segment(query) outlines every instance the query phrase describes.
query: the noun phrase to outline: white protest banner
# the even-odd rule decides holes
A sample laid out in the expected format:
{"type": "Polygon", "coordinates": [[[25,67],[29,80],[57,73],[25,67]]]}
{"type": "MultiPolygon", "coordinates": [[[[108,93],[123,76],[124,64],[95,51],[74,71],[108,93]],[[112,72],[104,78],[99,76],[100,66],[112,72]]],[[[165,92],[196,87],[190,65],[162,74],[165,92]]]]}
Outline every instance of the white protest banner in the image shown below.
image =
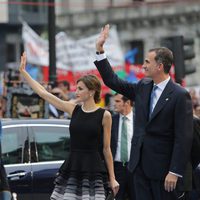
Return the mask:
{"type": "MultiPolygon", "coordinates": [[[[80,72],[90,70],[94,70],[95,68],[93,63],[95,60],[95,42],[98,36],[98,34],[85,38],[77,40],[70,38],[65,32],[61,32],[56,35],[56,52],[57,68],[62,69],[69,71],[76,72],[80,72]]],[[[48,41],[43,39],[36,33],[25,23],[23,25],[23,38],[25,50],[27,53],[27,59],[29,63],[43,66],[47,66],[49,65],[48,41]]],[[[124,59],[119,40],[116,29],[115,27],[112,27],[107,41],[105,45],[106,54],[110,62],[113,67],[120,67],[124,66],[124,59]]]]}
{"type": "Polygon", "coordinates": [[[48,60],[48,57],[49,56],[48,49],[48,42],[40,37],[37,33],[32,30],[26,23],[23,23],[22,33],[22,37],[24,42],[24,48],[27,54],[28,63],[44,66],[44,65],[47,66],[49,58],[48,60]]]}

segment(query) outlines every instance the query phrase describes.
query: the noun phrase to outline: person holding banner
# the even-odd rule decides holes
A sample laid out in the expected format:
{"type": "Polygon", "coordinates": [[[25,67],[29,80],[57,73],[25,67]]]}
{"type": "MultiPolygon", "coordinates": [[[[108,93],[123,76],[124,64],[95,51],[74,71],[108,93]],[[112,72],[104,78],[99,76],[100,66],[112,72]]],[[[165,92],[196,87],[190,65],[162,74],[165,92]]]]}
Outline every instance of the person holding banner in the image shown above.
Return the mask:
{"type": "Polygon", "coordinates": [[[102,30],[96,42],[97,59],[95,64],[104,82],[108,87],[134,101],[135,103],[135,110],[134,133],[132,141],[130,160],[128,166],[130,171],[134,173],[134,187],[136,195],[136,200],[171,200],[184,199],[184,193],[180,192],[179,187],[179,181],[183,178],[186,166],[190,158],[191,147],[192,145],[193,121],[192,102],[189,93],[182,87],[171,80],[169,73],[173,60],[173,54],[168,48],[162,47],[156,48],[149,50],[144,62],[143,67],[146,78],[141,79],[138,83],[133,83],[120,79],[113,71],[104,52],[104,45],[109,33],[109,25],[106,25],[102,30]]]}
{"type": "Polygon", "coordinates": [[[85,75],[77,80],[76,97],[76,103],[81,103],[82,105],[67,101],[62,100],[50,93],[40,84],[29,75],[26,70],[26,53],[23,53],[19,70],[21,74],[32,88],[39,96],[47,101],[58,109],[68,113],[71,117],[70,130],[70,154],[61,167],[60,167],[58,175],[55,180],[55,187],[50,200],[87,199],[93,199],[97,197],[100,200],[105,200],[112,192],[115,196],[119,189],[119,185],[115,178],[112,155],[110,147],[111,125],[111,114],[107,111],[97,106],[96,103],[100,101],[101,84],[95,75],[85,75]]]}

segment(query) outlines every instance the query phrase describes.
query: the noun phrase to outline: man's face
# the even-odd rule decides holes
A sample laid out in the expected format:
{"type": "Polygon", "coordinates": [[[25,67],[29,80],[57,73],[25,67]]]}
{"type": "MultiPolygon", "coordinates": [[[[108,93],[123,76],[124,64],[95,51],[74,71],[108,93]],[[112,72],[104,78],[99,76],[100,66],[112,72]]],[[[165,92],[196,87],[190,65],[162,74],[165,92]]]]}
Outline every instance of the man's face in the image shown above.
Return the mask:
{"type": "Polygon", "coordinates": [[[117,112],[123,114],[125,107],[125,103],[122,99],[123,96],[120,94],[118,94],[114,96],[114,108],[115,112],[117,112]]]}
{"type": "Polygon", "coordinates": [[[199,117],[200,117],[200,106],[197,106],[195,110],[195,114],[199,117]]]}
{"type": "Polygon", "coordinates": [[[145,59],[143,66],[145,76],[152,78],[153,78],[158,74],[159,70],[159,65],[155,60],[156,53],[154,52],[148,52],[147,57],[145,59]]]}

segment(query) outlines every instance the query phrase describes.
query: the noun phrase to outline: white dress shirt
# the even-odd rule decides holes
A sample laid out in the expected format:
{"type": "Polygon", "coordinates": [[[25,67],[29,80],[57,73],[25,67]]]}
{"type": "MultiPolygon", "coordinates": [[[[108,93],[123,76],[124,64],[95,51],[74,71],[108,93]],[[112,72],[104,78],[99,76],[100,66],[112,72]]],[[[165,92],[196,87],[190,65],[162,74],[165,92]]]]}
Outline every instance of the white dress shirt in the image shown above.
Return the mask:
{"type": "MultiPolygon", "coordinates": [[[[128,130],[127,134],[128,148],[128,161],[130,158],[131,142],[133,135],[133,111],[131,111],[127,116],[126,114],[127,120],[126,119],[127,127],[127,132],[128,130]]],[[[122,117],[125,115],[120,114],[119,120],[118,133],[117,147],[115,156],[114,161],[116,161],[121,162],[121,158],[120,154],[121,150],[121,135],[122,121],[122,117]]]]}
{"type": "Polygon", "coordinates": [[[157,89],[155,91],[154,103],[153,108],[154,109],[162,93],[170,79],[170,77],[167,78],[167,79],[163,81],[158,84],[157,85],[157,89]]]}
{"type": "Polygon", "coordinates": [[[100,61],[107,58],[105,53],[101,54],[96,54],[96,57],[97,61],[100,61]]]}

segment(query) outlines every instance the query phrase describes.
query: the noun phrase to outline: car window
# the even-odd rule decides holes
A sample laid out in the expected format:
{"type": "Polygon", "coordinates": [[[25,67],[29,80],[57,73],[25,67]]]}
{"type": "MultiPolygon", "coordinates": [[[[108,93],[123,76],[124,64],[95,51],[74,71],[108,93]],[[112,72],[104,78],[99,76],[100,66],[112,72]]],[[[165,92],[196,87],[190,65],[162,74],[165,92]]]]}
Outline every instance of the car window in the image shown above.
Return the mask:
{"type": "Polygon", "coordinates": [[[59,124],[57,127],[49,126],[51,127],[43,126],[35,127],[31,127],[32,131],[34,134],[35,145],[37,157],[38,157],[37,161],[54,161],[63,160],[67,158],[69,153],[69,135],[68,128],[66,127],[59,127],[59,124]]]}
{"type": "Polygon", "coordinates": [[[24,151],[25,147],[29,148],[28,147],[28,144],[27,135],[24,134],[22,128],[20,127],[13,127],[5,126],[7,127],[3,127],[2,142],[2,157],[4,164],[16,164],[26,162],[28,162],[28,156],[27,152],[29,151],[24,151]]]}

